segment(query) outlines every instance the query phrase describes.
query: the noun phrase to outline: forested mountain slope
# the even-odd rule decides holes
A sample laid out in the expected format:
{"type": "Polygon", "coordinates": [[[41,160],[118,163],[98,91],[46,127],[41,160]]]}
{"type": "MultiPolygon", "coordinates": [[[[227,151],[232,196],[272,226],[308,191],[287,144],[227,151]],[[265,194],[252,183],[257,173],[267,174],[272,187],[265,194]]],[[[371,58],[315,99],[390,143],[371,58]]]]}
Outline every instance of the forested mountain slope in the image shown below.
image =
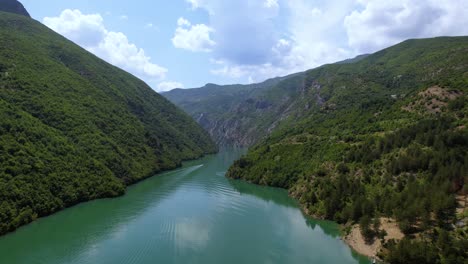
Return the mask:
{"type": "Polygon", "coordinates": [[[284,122],[267,138],[250,149],[247,155],[236,162],[227,173],[228,177],[247,180],[254,183],[286,188],[301,202],[305,211],[312,215],[345,223],[360,223],[363,235],[369,240],[384,236],[380,233],[376,218],[385,217],[396,219],[406,238],[400,242],[385,241],[385,249],[380,253],[389,263],[466,263],[468,245],[466,224],[467,220],[466,209],[456,214],[456,195],[466,196],[468,176],[468,106],[466,102],[468,90],[468,37],[443,37],[430,39],[410,40],[371,55],[356,63],[328,65],[306,72],[303,92],[295,102],[289,119],[284,122]]]}
{"type": "MultiPolygon", "coordinates": [[[[245,85],[222,85],[208,84],[201,88],[187,89],[177,89],[161,94],[183,109],[208,131],[218,145],[251,146],[270,134],[283,121],[289,118],[299,118],[302,114],[298,109],[298,104],[304,95],[307,85],[304,73],[298,73],[287,76],[270,79],[261,83],[245,85]]],[[[343,64],[363,60],[368,55],[362,55],[355,58],[336,63],[343,64]]],[[[306,111],[310,104],[300,104],[306,111]]],[[[315,101],[321,102],[322,98],[316,96],[315,101]]]]}
{"type": "Polygon", "coordinates": [[[297,74],[290,76],[271,79],[259,84],[243,85],[229,85],[221,86],[213,84],[208,84],[204,87],[192,89],[177,89],[161,94],[183,109],[188,113],[201,125],[207,130],[218,145],[226,145],[249,146],[258,141],[270,132],[276,127],[278,117],[287,112],[289,105],[297,97],[296,89],[302,86],[303,78],[303,74],[297,74]]]}
{"type": "Polygon", "coordinates": [[[183,160],[196,158],[216,151],[216,147],[206,132],[186,114],[135,77],[101,60],[38,22],[24,16],[0,12],[0,235],[8,232],[39,217],[47,215],[69,206],[95,198],[116,196],[124,193],[125,186],[150,176],[159,171],[174,168],[183,160]]]}

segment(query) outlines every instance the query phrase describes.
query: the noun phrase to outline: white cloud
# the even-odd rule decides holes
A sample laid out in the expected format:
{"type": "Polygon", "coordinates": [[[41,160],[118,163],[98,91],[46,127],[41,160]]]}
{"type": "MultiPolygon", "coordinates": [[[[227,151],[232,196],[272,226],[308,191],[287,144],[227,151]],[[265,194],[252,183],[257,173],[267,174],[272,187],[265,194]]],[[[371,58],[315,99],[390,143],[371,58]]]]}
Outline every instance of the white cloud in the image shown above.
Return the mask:
{"type": "Polygon", "coordinates": [[[107,32],[103,24],[103,19],[101,15],[95,14],[84,15],[78,10],[70,10],[68,9],[63,11],[59,17],[46,17],[43,19],[43,23],[50,28],[77,43],[84,46],[93,46],[98,45],[100,41],[104,38],[107,32]]]}
{"type": "Polygon", "coordinates": [[[377,1],[361,0],[362,10],[353,12],[345,18],[344,24],[346,28],[349,39],[349,46],[361,53],[373,52],[397,43],[409,38],[421,38],[445,35],[468,35],[468,27],[463,25],[468,25],[468,1],[464,0],[437,0],[419,1],[405,0],[377,1]]]}
{"type": "Polygon", "coordinates": [[[279,7],[278,0],[265,0],[264,5],[265,7],[270,8],[277,8],[279,7]]]}
{"type": "MultiPolygon", "coordinates": [[[[212,65],[211,73],[231,78],[233,82],[250,82],[301,71],[355,56],[362,53],[374,52],[409,38],[431,37],[445,35],[468,35],[468,15],[468,0],[427,0],[423,1],[401,0],[384,1],[372,0],[225,0],[186,0],[192,9],[202,9],[207,12],[209,23],[195,24],[182,17],[178,19],[172,42],[174,47],[195,52],[208,52],[212,65]]],[[[44,23],[102,58],[146,80],[156,84],[157,90],[171,89],[182,85],[175,82],[165,81],[160,83],[168,70],[153,63],[143,50],[131,43],[123,33],[109,31],[105,28],[103,18],[98,14],[83,14],[78,10],[66,10],[57,18],[44,18],[44,23]]],[[[151,22],[143,27],[158,29],[151,22]]]]}
{"type": "Polygon", "coordinates": [[[103,40],[99,44],[98,46],[88,48],[91,52],[106,60],[112,64],[127,68],[130,72],[134,72],[140,75],[146,79],[149,78],[163,78],[167,70],[151,62],[151,58],[145,55],[144,50],[129,42],[128,38],[122,32],[108,32],[103,40]]]}
{"type": "Polygon", "coordinates": [[[129,41],[126,35],[120,32],[109,31],[105,28],[102,16],[98,14],[84,14],[77,10],[73,10],[67,9],[62,12],[60,16],[56,17],[47,17],[42,20],[44,24],[58,33],[63,35],[94,54],[110,63],[122,68],[131,73],[148,82],[152,82],[163,79],[168,70],[152,62],[150,57],[145,54],[145,51],[129,41]]]}
{"type": "Polygon", "coordinates": [[[287,26],[291,34],[292,42],[290,52],[283,58],[283,64],[288,68],[292,68],[300,71],[319,66],[326,63],[335,62],[355,55],[348,50],[345,33],[343,26],[343,19],[353,7],[354,0],[330,0],[319,4],[305,0],[289,0],[287,6],[289,15],[287,21],[287,26]]]}
{"type": "Polygon", "coordinates": [[[188,50],[195,52],[210,52],[216,44],[212,39],[211,41],[210,35],[213,31],[213,29],[203,24],[199,24],[193,25],[187,20],[181,17],[177,22],[178,26],[172,39],[172,42],[175,47],[188,50]]]}
{"type": "Polygon", "coordinates": [[[177,25],[181,27],[184,26],[189,26],[187,27],[191,26],[191,23],[189,21],[182,17],[180,17],[177,22],[177,25]]]}
{"type": "Polygon", "coordinates": [[[128,16],[126,15],[121,15],[119,18],[119,19],[124,20],[128,20],[128,16]]]}
{"type": "Polygon", "coordinates": [[[283,75],[284,73],[283,69],[276,67],[271,64],[255,65],[234,65],[225,63],[225,65],[217,69],[210,70],[212,74],[225,77],[236,79],[247,77],[247,82],[250,83],[256,82],[260,82],[268,78],[283,75]]]}
{"type": "Polygon", "coordinates": [[[263,0],[259,1],[243,0],[186,0],[195,9],[203,9],[208,12],[210,22],[208,26],[214,30],[212,38],[217,44],[212,49],[213,74],[246,81],[259,81],[263,79],[305,70],[328,63],[332,63],[364,53],[371,53],[410,38],[432,37],[444,35],[468,35],[468,27],[460,26],[468,23],[468,2],[464,0],[429,0],[423,1],[401,0],[384,1],[372,0],[263,0]]]}
{"type": "Polygon", "coordinates": [[[191,4],[192,8],[195,9],[200,7],[200,0],[186,0],[187,2],[191,4]]]}
{"type": "Polygon", "coordinates": [[[176,88],[185,88],[183,84],[178,82],[167,81],[165,82],[161,82],[157,87],[156,91],[161,92],[168,91],[172,90],[176,88]]]}
{"type": "Polygon", "coordinates": [[[186,0],[191,4],[192,8],[198,8],[203,9],[208,12],[210,23],[209,27],[213,29],[212,38],[216,45],[211,48],[213,61],[217,61],[216,68],[211,71],[214,74],[235,78],[244,78],[248,73],[258,79],[278,73],[277,64],[279,60],[284,54],[277,54],[286,50],[283,46],[276,46],[281,39],[288,42],[290,40],[277,28],[278,24],[276,20],[279,14],[280,4],[278,0],[264,0],[260,1],[240,0],[227,0],[223,1],[209,0],[186,0]],[[258,66],[258,75],[255,71],[258,66]]]}
{"type": "Polygon", "coordinates": [[[261,81],[267,78],[293,73],[315,67],[325,63],[337,61],[352,55],[346,48],[347,44],[343,25],[343,21],[352,0],[337,1],[333,0],[322,3],[317,7],[319,3],[305,0],[266,0],[260,1],[238,0],[217,1],[213,0],[188,0],[194,8],[201,8],[207,10],[212,24],[208,25],[214,29],[213,40],[218,44],[213,49],[213,61],[217,62],[211,72],[213,74],[246,81],[261,81]],[[344,41],[336,41],[341,37],[344,41]],[[336,42],[345,44],[341,46],[336,42]],[[337,32],[336,28],[342,28],[337,32]]]}

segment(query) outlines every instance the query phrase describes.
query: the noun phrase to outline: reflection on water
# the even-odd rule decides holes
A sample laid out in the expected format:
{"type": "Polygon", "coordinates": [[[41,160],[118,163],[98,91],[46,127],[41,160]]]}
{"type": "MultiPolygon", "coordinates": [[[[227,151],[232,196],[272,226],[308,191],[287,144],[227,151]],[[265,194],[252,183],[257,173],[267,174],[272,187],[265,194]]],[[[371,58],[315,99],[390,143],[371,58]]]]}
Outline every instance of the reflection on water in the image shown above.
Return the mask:
{"type": "Polygon", "coordinates": [[[72,263],[110,263],[114,264],[127,263],[330,263],[369,263],[366,259],[356,255],[339,239],[338,227],[333,223],[308,219],[301,213],[295,201],[288,197],[286,191],[272,188],[256,186],[244,182],[229,180],[223,177],[230,164],[243,153],[245,149],[230,149],[202,159],[185,163],[183,168],[156,176],[129,188],[127,194],[120,198],[95,201],[77,206],[40,220],[0,239],[0,263],[72,263]]]}
{"type": "Polygon", "coordinates": [[[292,207],[297,208],[298,206],[296,202],[288,197],[286,191],[282,189],[273,188],[261,186],[254,185],[243,181],[228,179],[229,184],[242,195],[251,195],[261,199],[267,202],[273,202],[279,205],[287,207],[292,207]]]}

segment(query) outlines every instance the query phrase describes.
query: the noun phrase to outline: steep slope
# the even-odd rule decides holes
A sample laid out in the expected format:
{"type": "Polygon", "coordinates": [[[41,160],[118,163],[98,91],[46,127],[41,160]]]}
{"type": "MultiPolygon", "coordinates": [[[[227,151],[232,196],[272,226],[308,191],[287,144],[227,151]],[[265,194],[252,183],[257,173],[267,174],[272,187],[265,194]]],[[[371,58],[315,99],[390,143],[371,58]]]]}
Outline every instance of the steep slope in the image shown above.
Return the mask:
{"type": "MultiPolygon", "coordinates": [[[[270,79],[262,83],[246,85],[222,85],[208,84],[204,87],[192,89],[177,89],[161,94],[172,102],[183,109],[208,131],[218,145],[251,146],[270,134],[281,122],[289,118],[296,119],[303,115],[301,111],[292,111],[297,108],[297,104],[305,94],[305,88],[311,84],[306,82],[305,73],[298,73],[287,76],[270,79]]],[[[337,63],[342,64],[360,61],[369,55],[361,55],[357,57],[337,63]]],[[[318,95],[313,103],[321,103],[323,99],[318,95]]],[[[304,110],[308,110],[310,104],[304,104],[304,110]]]]}
{"type": "Polygon", "coordinates": [[[207,130],[218,145],[226,145],[249,146],[257,142],[272,131],[277,126],[278,117],[285,118],[291,103],[295,100],[303,86],[303,74],[271,79],[259,84],[243,85],[231,85],[221,86],[213,84],[208,84],[202,88],[190,89],[177,89],[161,94],[187,112],[201,125],[207,130]]]}
{"type": "Polygon", "coordinates": [[[0,12],[0,235],[10,231],[39,217],[47,215],[74,204],[92,199],[119,195],[124,192],[125,186],[150,176],[159,171],[173,168],[181,164],[182,160],[197,158],[206,153],[216,152],[216,147],[206,132],[187,115],[135,77],[101,60],[34,20],[18,15],[0,12]]]}
{"type": "Polygon", "coordinates": [[[408,236],[400,242],[387,242],[381,256],[391,263],[463,263],[467,260],[468,236],[466,224],[466,213],[456,214],[456,195],[466,195],[468,176],[468,106],[466,102],[468,90],[468,37],[453,37],[416,40],[410,40],[371,55],[356,63],[327,65],[305,73],[305,93],[296,101],[291,113],[300,118],[286,120],[266,139],[249,150],[248,154],[236,162],[227,173],[228,177],[247,180],[254,183],[286,188],[300,201],[306,212],[317,217],[335,220],[341,223],[360,223],[362,234],[370,241],[383,237],[376,222],[381,216],[397,219],[400,229],[408,236]],[[457,221],[463,227],[453,230],[457,221]]]}
{"type": "Polygon", "coordinates": [[[30,17],[29,13],[27,11],[21,3],[16,0],[0,0],[0,11],[9,12],[9,13],[13,13],[25,16],[30,17]]]}

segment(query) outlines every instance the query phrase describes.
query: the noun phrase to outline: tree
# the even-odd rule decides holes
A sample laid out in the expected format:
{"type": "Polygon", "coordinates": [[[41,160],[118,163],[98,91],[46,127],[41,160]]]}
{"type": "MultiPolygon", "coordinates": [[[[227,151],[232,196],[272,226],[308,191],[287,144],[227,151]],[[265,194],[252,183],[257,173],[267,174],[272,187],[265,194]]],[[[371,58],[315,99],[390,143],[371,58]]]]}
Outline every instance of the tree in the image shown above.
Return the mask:
{"type": "Polygon", "coordinates": [[[371,243],[374,238],[375,234],[373,230],[371,228],[371,220],[369,216],[368,215],[364,215],[360,220],[359,223],[360,229],[363,236],[367,243],[371,243]]]}

